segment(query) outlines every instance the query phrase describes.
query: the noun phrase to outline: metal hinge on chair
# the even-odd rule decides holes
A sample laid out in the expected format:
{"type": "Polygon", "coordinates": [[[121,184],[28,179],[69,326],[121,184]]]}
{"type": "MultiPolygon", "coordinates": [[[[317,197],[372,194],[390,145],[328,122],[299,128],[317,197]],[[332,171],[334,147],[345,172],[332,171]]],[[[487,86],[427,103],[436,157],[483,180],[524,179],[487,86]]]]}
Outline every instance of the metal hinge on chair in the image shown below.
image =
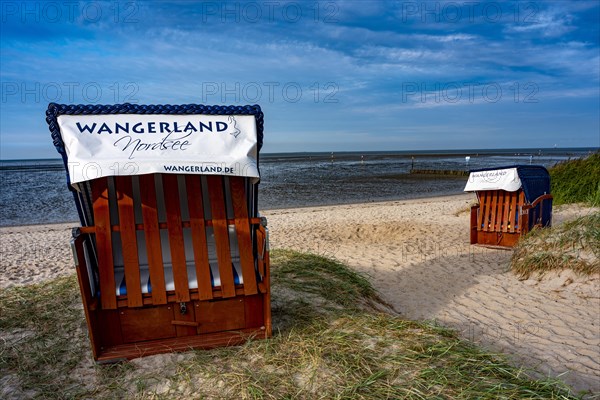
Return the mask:
{"type": "Polygon", "coordinates": [[[269,238],[269,232],[267,218],[265,217],[260,217],[261,219],[261,224],[264,228],[265,232],[265,240],[261,257],[263,257],[266,251],[270,251],[269,238]]]}
{"type": "Polygon", "coordinates": [[[70,242],[71,249],[75,267],[79,267],[79,262],[76,248],[75,243],[76,239],[80,236],[80,232],[79,228],[73,228],[72,231],[72,238],[70,242]]]}

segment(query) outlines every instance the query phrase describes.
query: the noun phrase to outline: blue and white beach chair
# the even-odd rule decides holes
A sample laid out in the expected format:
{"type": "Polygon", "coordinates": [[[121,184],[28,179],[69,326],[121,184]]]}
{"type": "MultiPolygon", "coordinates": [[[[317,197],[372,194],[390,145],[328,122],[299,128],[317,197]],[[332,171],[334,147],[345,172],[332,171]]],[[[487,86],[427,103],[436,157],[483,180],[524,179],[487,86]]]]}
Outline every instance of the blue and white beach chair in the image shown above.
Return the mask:
{"type": "Polygon", "coordinates": [[[550,175],[545,167],[532,165],[518,165],[505,167],[472,170],[464,190],[476,193],[479,203],[471,208],[470,237],[470,243],[506,247],[512,247],[517,243],[518,239],[535,227],[545,227],[551,225],[552,211],[552,196],[550,192],[550,175]]]}
{"type": "Polygon", "coordinates": [[[143,105],[80,106],[49,104],[47,118],[55,146],[64,159],[69,187],[73,192],[82,225],[74,230],[73,250],[94,359],[101,363],[166,352],[239,344],[251,337],[263,338],[271,336],[269,261],[266,222],[257,212],[258,177],[258,157],[263,135],[263,115],[259,106],[229,107],[194,105],[173,106],[143,105]]]}

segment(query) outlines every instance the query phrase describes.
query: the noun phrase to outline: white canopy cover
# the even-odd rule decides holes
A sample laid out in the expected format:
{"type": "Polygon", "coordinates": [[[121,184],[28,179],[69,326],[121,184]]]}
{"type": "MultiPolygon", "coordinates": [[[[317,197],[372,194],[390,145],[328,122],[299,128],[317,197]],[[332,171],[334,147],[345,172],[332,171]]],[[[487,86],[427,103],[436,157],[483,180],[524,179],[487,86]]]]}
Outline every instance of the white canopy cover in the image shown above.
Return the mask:
{"type": "Polygon", "coordinates": [[[517,191],[521,186],[521,181],[518,175],[517,168],[508,168],[504,169],[471,172],[467,183],[464,189],[465,192],[490,190],[503,190],[511,192],[517,191]]]}
{"type": "Polygon", "coordinates": [[[124,175],[139,175],[153,173],[176,173],[226,175],[259,178],[257,159],[257,133],[255,117],[251,115],[205,115],[201,114],[179,115],[157,114],[107,114],[103,115],[59,115],[58,121],[68,160],[68,171],[72,185],[100,177],[124,175]]]}

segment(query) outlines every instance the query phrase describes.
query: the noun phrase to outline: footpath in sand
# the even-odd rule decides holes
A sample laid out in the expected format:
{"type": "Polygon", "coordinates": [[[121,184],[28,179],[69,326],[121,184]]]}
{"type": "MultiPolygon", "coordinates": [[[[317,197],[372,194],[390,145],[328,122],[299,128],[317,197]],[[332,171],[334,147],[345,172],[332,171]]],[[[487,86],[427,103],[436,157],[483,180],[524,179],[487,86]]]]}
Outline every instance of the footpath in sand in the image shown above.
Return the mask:
{"type": "MultiPolygon", "coordinates": [[[[512,251],[488,249],[469,245],[469,217],[467,209],[474,199],[473,195],[454,196],[416,200],[267,211],[272,248],[286,248],[311,252],[335,258],[368,275],[385,300],[392,304],[400,315],[409,319],[432,320],[458,330],[463,337],[493,351],[506,353],[517,364],[536,369],[543,376],[559,377],[576,390],[589,390],[600,394],[600,276],[578,277],[568,272],[543,278],[521,281],[508,270],[512,251]]],[[[15,285],[29,284],[74,273],[69,245],[71,224],[0,228],[0,289],[15,285]]],[[[589,213],[589,209],[576,206],[566,206],[555,209],[554,224],[589,213]]]]}

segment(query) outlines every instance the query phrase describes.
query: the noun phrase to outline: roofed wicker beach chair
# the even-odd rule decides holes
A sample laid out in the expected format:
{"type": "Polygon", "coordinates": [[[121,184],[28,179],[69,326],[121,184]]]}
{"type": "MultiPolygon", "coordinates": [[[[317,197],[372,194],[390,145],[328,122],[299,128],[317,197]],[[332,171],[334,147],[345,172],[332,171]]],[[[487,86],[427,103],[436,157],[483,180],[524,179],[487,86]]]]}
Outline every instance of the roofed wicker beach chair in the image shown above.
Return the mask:
{"type": "Polygon", "coordinates": [[[258,157],[263,135],[263,114],[259,106],[136,105],[84,106],[49,104],[46,118],[56,147],[63,158],[67,172],[68,187],[73,193],[82,226],[73,230],[72,246],[93,355],[97,362],[111,362],[160,353],[240,344],[251,338],[268,338],[271,334],[269,260],[266,220],[259,217],[257,206],[259,172],[258,157]]]}
{"type": "Polygon", "coordinates": [[[552,196],[550,192],[550,177],[546,168],[542,166],[528,165],[475,170],[471,171],[465,190],[475,192],[479,203],[471,208],[470,237],[470,244],[477,244],[510,247],[514,246],[519,238],[535,227],[545,227],[551,225],[552,213],[552,196]]]}

